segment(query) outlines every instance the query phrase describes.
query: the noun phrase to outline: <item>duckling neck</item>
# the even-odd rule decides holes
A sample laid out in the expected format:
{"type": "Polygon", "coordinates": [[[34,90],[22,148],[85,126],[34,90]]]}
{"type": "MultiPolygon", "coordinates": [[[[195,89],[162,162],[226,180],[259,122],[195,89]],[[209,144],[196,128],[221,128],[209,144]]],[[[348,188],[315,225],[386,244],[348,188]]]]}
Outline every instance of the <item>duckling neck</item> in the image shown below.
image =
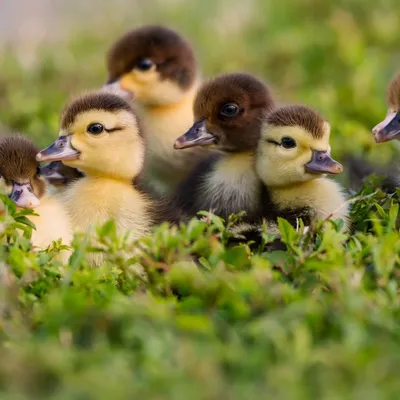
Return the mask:
{"type": "Polygon", "coordinates": [[[142,105],[141,107],[146,114],[160,116],[158,115],[168,114],[170,117],[170,114],[179,113],[186,110],[188,107],[192,112],[192,108],[193,102],[195,97],[199,86],[199,82],[196,82],[193,87],[184,94],[180,100],[175,102],[163,104],[150,104],[142,105]]]}
{"type": "Polygon", "coordinates": [[[268,186],[271,196],[272,200],[278,205],[282,208],[293,208],[294,205],[301,207],[308,205],[307,201],[318,186],[322,179],[320,178],[309,181],[279,186],[268,186]]]}
{"type": "Polygon", "coordinates": [[[206,177],[201,189],[203,192],[201,196],[205,201],[201,206],[212,210],[226,219],[232,212],[237,213],[241,211],[245,211],[249,213],[253,212],[257,204],[257,200],[261,185],[254,169],[254,154],[250,152],[245,153],[226,153],[220,156],[211,173],[206,177]]]}
{"type": "Polygon", "coordinates": [[[87,170],[86,172],[85,170],[85,176],[89,179],[87,180],[100,181],[102,180],[107,181],[115,181],[131,185],[134,180],[135,180],[136,176],[128,175],[129,174],[116,173],[116,171],[108,172],[103,172],[87,170]]]}

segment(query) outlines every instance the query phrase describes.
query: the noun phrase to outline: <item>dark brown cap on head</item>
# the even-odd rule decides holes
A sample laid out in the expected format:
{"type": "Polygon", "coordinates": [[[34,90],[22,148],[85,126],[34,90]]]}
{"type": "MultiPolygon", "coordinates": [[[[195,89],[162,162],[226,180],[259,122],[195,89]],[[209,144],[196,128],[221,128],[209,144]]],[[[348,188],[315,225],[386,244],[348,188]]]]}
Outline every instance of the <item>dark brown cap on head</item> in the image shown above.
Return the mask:
{"type": "Polygon", "coordinates": [[[387,91],[387,102],[389,106],[393,111],[398,112],[400,111],[400,73],[398,73],[389,85],[387,91]]]}
{"type": "Polygon", "coordinates": [[[196,97],[194,105],[194,113],[196,122],[206,118],[206,126],[208,131],[217,136],[219,146],[228,150],[234,150],[245,151],[254,149],[257,145],[261,130],[262,124],[268,114],[275,106],[270,90],[262,81],[251,75],[243,73],[233,73],[219,76],[203,84],[196,97]],[[237,112],[227,116],[225,110],[232,113],[236,107],[237,112]],[[232,109],[225,109],[227,105],[232,109]]]}
{"type": "Polygon", "coordinates": [[[36,160],[36,155],[39,151],[30,140],[20,135],[14,135],[0,138],[0,176],[2,176],[8,181],[22,181],[29,180],[37,174],[39,165],[36,160]]]}
{"type": "Polygon", "coordinates": [[[110,49],[107,56],[107,64],[109,76],[109,82],[116,80],[126,73],[130,72],[142,59],[149,59],[157,65],[157,69],[163,79],[169,79],[177,83],[183,89],[189,88],[195,81],[197,73],[197,67],[195,57],[191,45],[176,32],[168,28],[155,25],[148,25],[128,32],[117,41],[110,49]]]}
{"type": "Polygon", "coordinates": [[[319,139],[324,136],[326,127],[326,120],[317,112],[305,106],[299,105],[292,105],[283,107],[277,109],[270,114],[267,119],[268,124],[279,127],[292,126],[298,126],[302,128],[312,135],[315,139],[319,139]]]}
{"type": "Polygon", "coordinates": [[[65,129],[72,125],[75,119],[78,115],[91,110],[98,110],[112,112],[123,110],[127,111],[135,115],[135,113],[131,105],[121,97],[111,93],[98,91],[100,92],[89,93],[76,98],[68,105],[67,105],[62,114],[60,124],[61,128],[65,129]]]}

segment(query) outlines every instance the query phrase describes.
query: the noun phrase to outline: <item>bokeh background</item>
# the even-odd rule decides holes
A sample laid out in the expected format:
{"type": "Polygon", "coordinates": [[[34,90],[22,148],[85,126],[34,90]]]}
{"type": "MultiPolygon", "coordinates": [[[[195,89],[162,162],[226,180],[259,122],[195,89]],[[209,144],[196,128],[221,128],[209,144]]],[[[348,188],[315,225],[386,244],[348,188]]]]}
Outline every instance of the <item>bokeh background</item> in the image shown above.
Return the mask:
{"type": "Polygon", "coordinates": [[[19,131],[31,136],[39,146],[47,144],[56,134],[60,110],[71,95],[102,85],[106,79],[105,54],[110,44],[125,31],[147,23],[161,23],[177,29],[194,44],[203,76],[208,77],[221,72],[246,71],[256,74],[271,84],[278,99],[283,102],[305,103],[321,111],[332,123],[332,139],[333,155],[341,160],[347,151],[380,163],[388,162],[395,153],[395,144],[374,145],[370,129],[386,115],[385,93],[388,82],[400,66],[400,10],[397,0],[287,0],[283,1],[263,0],[149,0],[145,1],[133,0],[68,0],[1,0],[0,5],[0,122],[3,131],[19,131]]]}

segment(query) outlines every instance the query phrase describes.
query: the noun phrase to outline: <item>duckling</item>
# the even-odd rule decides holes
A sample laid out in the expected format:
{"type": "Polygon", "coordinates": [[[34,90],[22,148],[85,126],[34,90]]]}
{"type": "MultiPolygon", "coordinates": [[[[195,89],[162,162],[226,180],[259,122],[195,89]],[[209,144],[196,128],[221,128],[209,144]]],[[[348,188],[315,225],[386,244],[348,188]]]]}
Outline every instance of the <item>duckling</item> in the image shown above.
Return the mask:
{"type": "Polygon", "coordinates": [[[315,111],[305,106],[292,105],[279,108],[269,114],[259,142],[256,159],[256,172],[268,189],[268,199],[266,206],[265,214],[268,218],[280,216],[292,222],[301,217],[307,226],[314,220],[336,219],[342,219],[347,229],[349,225],[348,209],[341,185],[326,177],[326,174],[338,174],[343,172],[343,166],[330,157],[330,125],[322,116],[315,111]],[[271,202],[273,211],[271,214],[271,202]]]}
{"type": "MultiPolygon", "coordinates": [[[[36,229],[33,230],[31,240],[35,249],[45,249],[54,241],[62,238],[63,244],[69,245],[72,239],[72,230],[68,215],[57,196],[49,196],[46,192],[46,184],[41,174],[39,166],[35,158],[38,151],[32,142],[21,135],[15,135],[0,138],[0,180],[3,187],[10,198],[19,208],[30,208],[34,209],[37,216],[31,216],[27,217],[35,224],[36,229]]],[[[63,251],[61,255],[61,260],[66,261],[70,252],[63,251]]],[[[4,206],[1,212],[4,212],[4,206]]]]}
{"type": "Polygon", "coordinates": [[[77,169],[69,167],[65,165],[60,161],[54,161],[45,166],[42,166],[40,169],[43,176],[49,184],[58,189],[64,188],[69,184],[75,180],[79,179],[83,177],[83,173],[77,169]]]}
{"type": "Polygon", "coordinates": [[[193,124],[193,102],[200,80],[197,68],[197,63],[191,45],[176,32],[166,27],[149,25],[128,32],[112,45],[107,55],[108,81],[104,88],[133,96],[145,129],[146,149],[144,167],[141,176],[141,181],[149,188],[159,195],[171,194],[176,186],[199,160],[206,156],[207,152],[203,149],[191,149],[179,152],[173,149],[173,144],[176,137],[185,132],[193,124]]]}
{"type": "MultiPolygon", "coordinates": [[[[139,118],[129,103],[119,96],[104,92],[98,92],[84,95],[73,100],[65,109],[61,117],[59,139],[36,155],[38,161],[61,161],[68,166],[84,171],[83,177],[69,184],[63,192],[63,200],[71,217],[73,229],[79,232],[86,232],[97,225],[102,224],[111,219],[115,221],[117,229],[120,233],[129,231],[132,241],[148,233],[158,217],[155,213],[160,210],[149,197],[135,186],[133,182],[142,167],[145,149],[142,130],[139,118]]],[[[102,262],[102,256],[94,257],[89,260],[94,266],[102,262]]]]}
{"type": "MultiPolygon", "coordinates": [[[[399,187],[400,182],[398,176],[399,165],[393,165],[385,166],[373,164],[349,154],[346,158],[350,173],[350,184],[353,189],[358,190],[362,187],[365,178],[373,174],[383,179],[380,186],[385,192],[392,193],[399,187]]],[[[397,141],[400,137],[400,73],[398,73],[390,83],[387,90],[387,99],[388,109],[387,114],[384,120],[375,126],[372,130],[376,143],[380,143],[395,140],[397,141]]]]}
{"type": "Polygon", "coordinates": [[[400,137],[400,73],[398,73],[389,85],[387,91],[387,95],[388,111],[385,119],[374,127],[372,131],[374,135],[375,141],[378,143],[384,142],[396,139],[397,141],[400,137]]]}
{"type": "Polygon", "coordinates": [[[200,210],[211,211],[222,218],[227,219],[231,213],[246,211],[248,219],[259,213],[259,198],[262,185],[254,170],[254,158],[264,118],[274,107],[274,102],[270,90],[263,82],[249,74],[241,73],[234,73],[219,76],[203,84],[196,97],[194,107],[195,123],[184,135],[175,140],[174,147],[178,149],[184,149],[196,146],[214,146],[219,152],[199,162],[189,175],[178,187],[173,201],[192,217],[200,210]]]}

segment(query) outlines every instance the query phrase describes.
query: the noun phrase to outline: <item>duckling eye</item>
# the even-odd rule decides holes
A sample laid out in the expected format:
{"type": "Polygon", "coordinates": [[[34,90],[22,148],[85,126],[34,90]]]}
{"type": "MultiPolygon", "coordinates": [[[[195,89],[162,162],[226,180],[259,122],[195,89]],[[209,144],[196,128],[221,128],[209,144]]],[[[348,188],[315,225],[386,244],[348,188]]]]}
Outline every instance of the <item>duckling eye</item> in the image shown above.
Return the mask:
{"type": "Polygon", "coordinates": [[[145,58],[147,59],[144,59],[140,60],[136,67],[138,69],[142,71],[147,71],[151,69],[153,65],[153,64],[152,60],[145,58]]]}
{"type": "Polygon", "coordinates": [[[221,112],[222,115],[230,117],[233,116],[237,115],[239,111],[239,107],[234,104],[227,104],[222,107],[221,112]]]}
{"type": "Polygon", "coordinates": [[[289,137],[284,137],[283,139],[282,137],[281,143],[282,147],[288,149],[296,147],[296,143],[295,140],[289,137]]]}
{"type": "Polygon", "coordinates": [[[98,123],[94,123],[87,126],[87,132],[93,134],[93,135],[97,135],[101,134],[104,130],[104,126],[102,124],[98,123]]]}

